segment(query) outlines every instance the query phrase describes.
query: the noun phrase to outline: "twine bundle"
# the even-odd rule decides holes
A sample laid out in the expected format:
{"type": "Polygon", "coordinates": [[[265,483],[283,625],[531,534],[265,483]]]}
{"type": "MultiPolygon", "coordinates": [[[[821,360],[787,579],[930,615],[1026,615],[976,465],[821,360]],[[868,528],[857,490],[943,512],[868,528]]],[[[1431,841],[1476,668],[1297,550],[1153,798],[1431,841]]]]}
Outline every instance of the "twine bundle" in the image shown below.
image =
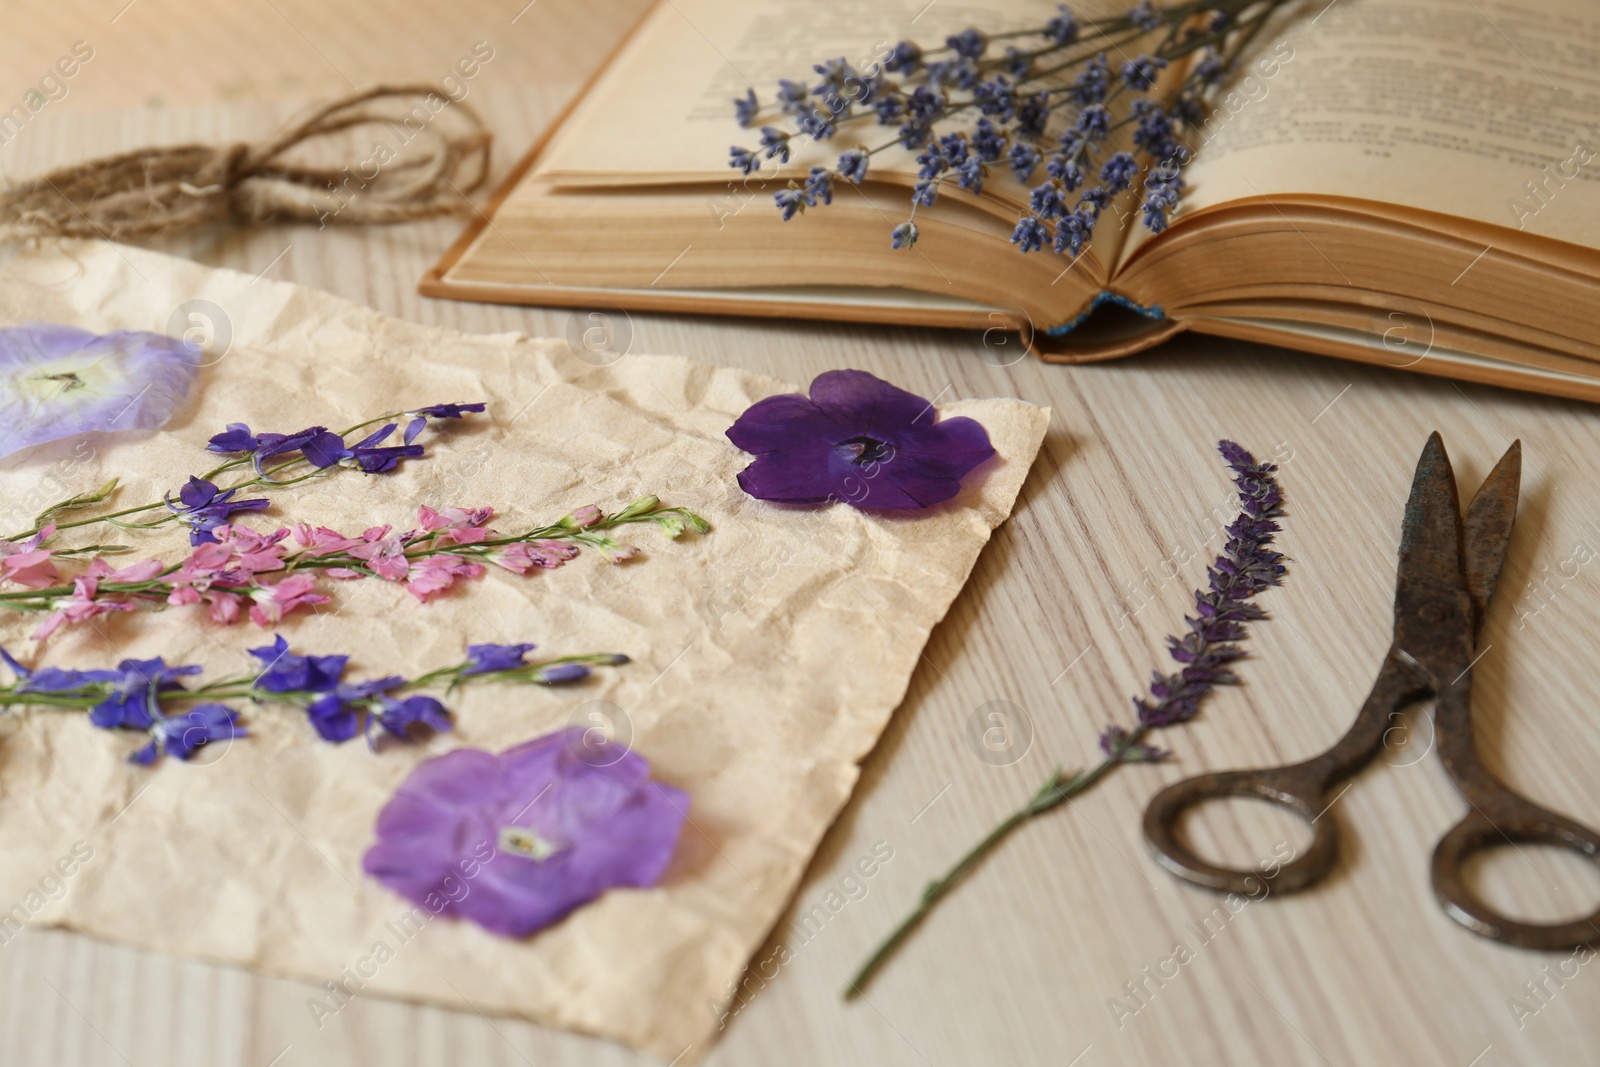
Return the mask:
{"type": "Polygon", "coordinates": [[[492,135],[475,112],[464,103],[447,101],[436,85],[380,86],[334,101],[258,144],[190,145],[149,148],[67,166],[0,192],[0,240],[61,236],[121,239],[170,234],[206,223],[292,221],[350,224],[388,223],[474,210],[464,194],[481,186],[488,174],[492,135]],[[293,148],[363,126],[383,128],[371,155],[336,168],[286,162],[282,158],[293,148]]]}

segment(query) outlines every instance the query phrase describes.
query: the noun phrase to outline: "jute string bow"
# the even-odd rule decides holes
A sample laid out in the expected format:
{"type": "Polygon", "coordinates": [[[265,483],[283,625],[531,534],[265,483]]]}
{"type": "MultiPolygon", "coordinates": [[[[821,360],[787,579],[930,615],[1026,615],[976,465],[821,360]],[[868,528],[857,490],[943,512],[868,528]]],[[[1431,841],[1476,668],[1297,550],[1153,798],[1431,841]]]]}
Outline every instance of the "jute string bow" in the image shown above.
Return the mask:
{"type": "Polygon", "coordinates": [[[330,103],[259,144],[189,145],[149,148],[67,166],[0,192],[0,240],[61,236],[121,239],[168,234],[207,223],[291,221],[350,224],[386,223],[472,211],[465,194],[481,186],[488,174],[492,135],[467,104],[448,100],[435,85],[380,86],[330,103]],[[282,157],[298,146],[362,126],[374,127],[373,147],[358,160],[335,168],[286,162],[282,157]]]}

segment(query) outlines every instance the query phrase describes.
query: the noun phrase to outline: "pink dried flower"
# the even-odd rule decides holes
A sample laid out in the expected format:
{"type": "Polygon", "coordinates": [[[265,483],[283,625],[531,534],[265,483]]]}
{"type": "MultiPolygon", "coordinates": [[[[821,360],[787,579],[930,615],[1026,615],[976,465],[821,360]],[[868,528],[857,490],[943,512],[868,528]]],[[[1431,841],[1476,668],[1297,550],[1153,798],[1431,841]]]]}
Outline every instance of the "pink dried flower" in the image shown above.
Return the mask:
{"type": "Polygon", "coordinates": [[[603,512],[596,505],[586,505],[575,510],[569,517],[570,524],[578,528],[586,528],[594,525],[604,518],[603,512]]]}
{"type": "Polygon", "coordinates": [[[348,554],[355,558],[363,560],[374,573],[387,580],[398,581],[405,579],[411,565],[404,555],[405,547],[400,539],[387,536],[392,528],[386,525],[368,529],[363,535],[363,543],[348,550],[348,554]]]}
{"type": "Polygon", "coordinates": [[[309,558],[314,558],[344,552],[363,543],[362,538],[351,538],[327,527],[313,527],[305,523],[298,523],[293,530],[294,539],[302,548],[301,554],[309,558]]]}
{"type": "Polygon", "coordinates": [[[636,556],[639,551],[638,547],[628,544],[619,544],[609,549],[609,557],[612,563],[621,563],[636,556]]]}
{"type": "Polygon", "coordinates": [[[550,540],[540,540],[535,542],[518,542],[508,545],[491,555],[489,559],[498,565],[519,574],[525,574],[529,569],[538,568],[553,569],[580,554],[577,547],[560,541],[550,540]]]}
{"type": "Polygon", "coordinates": [[[57,583],[60,576],[51,558],[52,552],[47,549],[0,555],[0,576],[25,588],[32,589],[47,588],[57,583]]]}
{"type": "Polygon", "coordinates": [[[80,576],[74,580],[74,593],[69,597],[60,598],[51,602],[55,610],[43,620],[33,635],[34,640],[42,641],[49,637],[63,624],[69,622],[75,623],[100,615],[120,611],[134,611],[135,604],[124,600],[97,598],[99,578],[87,576],[80,576]]]}
{"type": "Polygon", "coordinates": [[[90,563],[86,573],[88,578],[117,583],[133,583],[149,581],[160,575],[165,568],[160,559],[148,559],[121,569],[115,569],[102,557],[96,556],[90,563]]]}
{"type": "Polygon", "coordinates": [[[450,589],[458,578],[476,578],[484,573],[483,565],[448,554],[439,554],[422,559],[413,565],[406,589],[424,603],[434,596],[450,589]]]}
{"type": "Polygon", "coordinates": [[[258,625],[264,627],[275,625],[286,615],[301,607],[329,602],[329,597],[314,591],[315,581],[310,575],[296,574],[287,577],[275,584],[257,586],[248,593],[252,602],[249,612],[251,619],[258,625]]]}
{"type": "Polygon", "coordinates": [[[481,527],[486,524],[493,515],[493,508],[489,507],[472,508],[468,509],[452,507],[437,511],[426,505],[420,505],[418,511],[418,518],[423,530],[430,532],[443,529],[457,529],[481,527]]]}

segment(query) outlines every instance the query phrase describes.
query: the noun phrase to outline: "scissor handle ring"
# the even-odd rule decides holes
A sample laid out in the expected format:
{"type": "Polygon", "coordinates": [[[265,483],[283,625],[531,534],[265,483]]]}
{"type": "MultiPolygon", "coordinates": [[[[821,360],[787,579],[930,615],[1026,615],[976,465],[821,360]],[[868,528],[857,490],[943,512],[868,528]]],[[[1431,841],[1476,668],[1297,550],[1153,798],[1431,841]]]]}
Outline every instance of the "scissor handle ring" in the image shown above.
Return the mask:
{"type": "Polygon", "coordinates": [[[1187,779],[1166,787],[1148,803],[1142,824],[1146,842],[1155,860],[1178,877],[1216,891],[1257,895],[1266,884],[1275,892],[1293,892],[1316,882],[1331,869],[1337,857],[1338,827],[1322,802],[1322,775],[1302,765],[1284,768],[1211,773],[1187,779]],[[1177,835],[1177,823],[1185,811],[1211,800],[1231,797],[1254,798],[1269,801],[1295,812],[1312,827],[1313,839],[1306,851],[1269,874],[1268,869],[1236,869],[1213,864],[1194,853],[1177,835]]]}
{"type": "Polygon", "coordinates": [[[1528,923],[1506,916],[1482,901],[1467,885],[1463,875],[1463,862],[1473,854],[1515,843],[1541,843],[1566,848],[1600,864],[1600,837],[1595,831],[1512,795],[1496,806],[1496,818],[1492,820],[1475,808],[1438,842],[1431,860],[1431,880],[1436,898],[1447,914],[1480,936],[1522,948],[1553,951],[1600,943],[1600,907],[1584,918],[1553,924],[1528,923]]]}

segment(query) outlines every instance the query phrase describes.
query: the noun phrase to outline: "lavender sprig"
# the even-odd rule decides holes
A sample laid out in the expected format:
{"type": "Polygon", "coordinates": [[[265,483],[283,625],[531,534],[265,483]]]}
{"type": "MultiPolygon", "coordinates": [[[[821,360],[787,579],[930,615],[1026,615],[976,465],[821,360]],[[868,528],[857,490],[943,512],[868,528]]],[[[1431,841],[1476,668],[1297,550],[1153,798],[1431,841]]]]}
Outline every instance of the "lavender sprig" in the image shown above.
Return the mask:
{"type": "Polygon", "coordinates": [[[1252,600],[1262,590],[1282,584],[1285,557],[1269,548],[1280,528],[1277,520],[1284,514],[1282,492],[1274,477],[1276,465],[1258,462],[1250,452],[1225,439],[1217,447],[1233,473],[1242,511],[1226,529],[1229,540],[1208,570],[1208,588],[1195,591],[1195,616],[1186,618],[1187,632],[1167,638],[1170,655],[1183,666],[1173,674],[1155,673],[1148,696],[1134,697],[1137,724],[1130,730],[1114,724],[1104,729],[1098,741],[1105,758],[1090,770],[1068,774],[1059,767],[1027,802],[999,823],[946,873],[926,886],[916,907],[869,956],[844,991],[845,1000],[857,995],[889,956],[949,891],[1019,825],[1086,791],[1114,768],[1123,764],[1160,761],[1171,754],[1144,741],[1151,731],[1187,721],[1196,715],[1201,701],[1217,686],[1240,684],[1231,665],[1245,655],[1246,623],[1268,617],[1252,600]]]}
{"type": "Polygon", "coordinates": [[[872,157],[895,146],[921,151],[909,217],[891,230],[892,248],[912,248],[919,236],[914,216],[952,185],[978,195],[992,168],[1008,167],[1021,182],[1030,182],[1042,164],[1048,180],[1030,190],[1030,209],[1020,217],[1010,241],[1025,253],[1045,248],[1074,257],[1083,251],[1112,199],[1142,182],[1143,223],[1154,233],[1166,229],[1184,184],[1179,171],[1192,157],[1185,135],[1205,121],[1212,98],[1271,14],[1294,0],[1186,0],[1157,7],[1144,0],[1123,14],[1099,20],[1080,20],[1066,3],[1041,26],[990,35],[972,27],[947,38],[943,46],[926,48],[907,40],[879,52],[861,71],[842,57],[813,66],[819,79],[814,86],[782,79],[769,110],[752,89],[732,103],[739,125],[760,128],[759,147],[731,146],[728,165],[749,175],[771,160],[787,164],[795,146],[833,138],[843,126],[866,121],[895,128],[895,137],[871,148],[861,145],[844,150],[834,168],[812,166],[804,182],[791,181],[773,197],[785,222],[812,206],[831,204],[835,181],[863,182],[872,157]],[[1166,67],[1187,61],[1184,78],[1163,101],[1150,98],[1166,67]],[[1134,151],[1115,151],[1098,167],[1092,161],[1120,130],[1130,127],[1134,151]]]}

